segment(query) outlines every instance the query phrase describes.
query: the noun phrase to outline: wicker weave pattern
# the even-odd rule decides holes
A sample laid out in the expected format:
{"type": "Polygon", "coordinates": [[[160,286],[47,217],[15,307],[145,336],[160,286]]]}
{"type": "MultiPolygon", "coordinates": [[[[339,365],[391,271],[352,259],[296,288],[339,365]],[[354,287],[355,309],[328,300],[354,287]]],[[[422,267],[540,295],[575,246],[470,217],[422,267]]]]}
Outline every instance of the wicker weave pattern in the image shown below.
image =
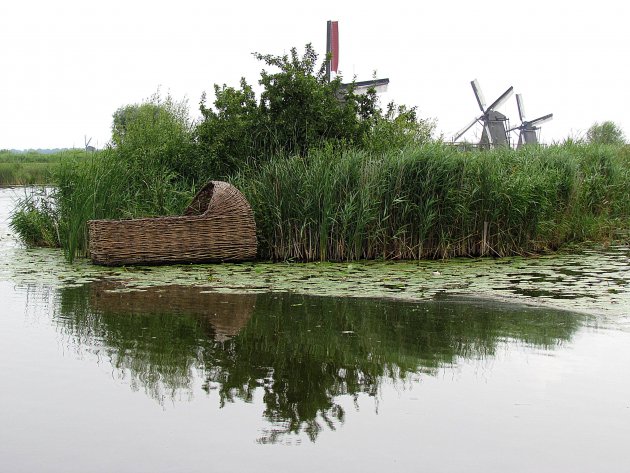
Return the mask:
{"type": "Polygon", "coordinates": [[[147,218],[127,220],[93,220],[88,222],[90,257],[94,263],[105,265],[150,264],[165,264],[181,262],[205,262],[238,261],[253,259],[256,255],[256,229],[252,211],[245,197],[233,185],[220,181],[211,181],[197,194],[183,216],[177,217],[147,218]]]}

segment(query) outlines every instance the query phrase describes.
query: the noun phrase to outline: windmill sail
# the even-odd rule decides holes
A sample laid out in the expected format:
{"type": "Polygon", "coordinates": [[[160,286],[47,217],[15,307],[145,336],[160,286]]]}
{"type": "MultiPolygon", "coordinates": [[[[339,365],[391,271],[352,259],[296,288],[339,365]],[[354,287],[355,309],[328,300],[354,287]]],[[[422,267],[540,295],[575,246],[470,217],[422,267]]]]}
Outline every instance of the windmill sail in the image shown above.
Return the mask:
{"type": "Polygon", "coordinates": [[[525,121],[525,114],[522,96],[521,94],[516,94],[517,105],[519,116],[521,122],[525,121]]]}
{"type": "Polygon", "coordinates": [[[326,48],[327,56],[330,56],[326,63],[326,73],[329,82],[330,80],[330,72],[338,72],[339,56],[339,38],[338,21],[329,21],[327,23],[327,44],[326,48]]]}
{"type": "Polygon", "coordinates": [[[475,96],[476,99],[481,110],[481,111],[485,113],[486,103],[477,79],[474,79],[471,83],[475,96]]]}

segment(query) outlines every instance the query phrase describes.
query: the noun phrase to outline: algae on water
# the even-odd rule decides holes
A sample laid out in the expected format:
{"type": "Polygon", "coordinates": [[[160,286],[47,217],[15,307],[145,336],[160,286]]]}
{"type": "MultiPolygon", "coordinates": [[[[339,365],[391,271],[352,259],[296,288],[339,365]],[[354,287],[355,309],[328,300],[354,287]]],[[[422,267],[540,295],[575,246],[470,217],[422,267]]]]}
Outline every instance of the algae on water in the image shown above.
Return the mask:
{"type": "Polygon", "coordinates": [[[498,259],[456,259],[444,261],[393,262],[373,261],[346,263],[263,263],[184,265],[153,267],[144,266],[113,268],[96,267],[84,260],[68,265],[59,251],[47,249],[27,249],[17,246],[5,247],[4,256],[0,261],[0,279],[11,280],[18,284],[40,284],[63,287],[99,280],[122,282],[127,290],[170,285],[196,286],[201,291],[228,292],[287,292],[301,294],[344,297],[383,298],[418,301],[442,297],[478,297],[585,312],[619,318],[630,313],[630,248],[624,245],[574,254],[560,254],[531,258],[514,257],[498,259]]]}

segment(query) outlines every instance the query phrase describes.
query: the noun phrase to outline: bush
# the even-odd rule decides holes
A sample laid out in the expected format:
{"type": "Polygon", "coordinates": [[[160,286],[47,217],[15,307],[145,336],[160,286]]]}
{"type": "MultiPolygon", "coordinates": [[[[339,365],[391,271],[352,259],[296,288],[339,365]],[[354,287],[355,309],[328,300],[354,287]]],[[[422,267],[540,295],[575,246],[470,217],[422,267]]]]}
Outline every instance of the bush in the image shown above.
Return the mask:
{"type": "Polygon", "coordinates": [[[141,175],[149,170],[156,170],[164,174],[175,174],[178,179],[193,181],[205,178],[203,170],[197,165],[197,149],[194,138],[194,124],[189,117],[188,106],[185,100],[177,102],[169,94],[163,100],[158,91],[144,103],[122,106],[113,114],[112,137],[108,148],[110,154],[125,162],[127,167],[141,175]]]}
{"type": "Polygon", "coordinates": [[[19,235],[23,242],[30,246],[45,247],[55,247],[59,246],[58,220],[58,213],[51,195],[43,188],[38,188],[18,201],[15,209],[11,215],[10,227],[15,233],[19,235]]]}
{"type": "Polygon", "coordinates": [[[214,109],[206,107],[204,94],[200,106],[203,119],[197,128],[197,138],[208,167],[215,169],[219,175],[229,175],[247,164],[263,162],[276,155],[305,155],[312,149],[329,145],[358,147],[381,151],[390,147],[428,141],[434,128],[433,122],[417,120],[415,108],[396,107],[392,102],[384,113],[379,106],[376,93],[372,90],[363,95],[355,94],[354,84],[343,86],[341,76],[328,83],[325,73],[325,61],[316,72],[317,55],[311,45],[307,43],[303,57],[299,57],[296,49],[292,47],[290,55],[278,56],[254,53],[255,57],[266,65],[275,68],[277,72],[261,71],[259,83],[263,88],[258,101],[252,87],[242,78],[239,88],[215,85],[214,109]]]}
{"type": "Polygon", "coordinates": [[[591,126],[587,132],[587,142],[594,144],[617,145],[621,145],[625,144],[625,137],[622,129],[612,121],[606,121],[600,124],[596,122],[591,126]]]}

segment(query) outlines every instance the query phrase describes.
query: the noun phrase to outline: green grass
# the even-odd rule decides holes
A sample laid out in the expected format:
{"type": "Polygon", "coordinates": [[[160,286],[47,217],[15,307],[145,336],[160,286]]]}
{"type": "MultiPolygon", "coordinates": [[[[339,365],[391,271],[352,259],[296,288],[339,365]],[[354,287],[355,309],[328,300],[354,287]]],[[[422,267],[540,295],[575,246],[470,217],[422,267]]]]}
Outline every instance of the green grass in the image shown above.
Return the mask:
{"type": "Polygon", "coordinates": [[[60,163],[66,160],[80,158],[85,156],[85,151],[75,149],[62,151],[55,153],[46,154],[34,151],[18,152],[13,152],[5,150],[0,150],[0,186],[27,185],[50,184],[53,180],[53,176],[60,163]]]}

